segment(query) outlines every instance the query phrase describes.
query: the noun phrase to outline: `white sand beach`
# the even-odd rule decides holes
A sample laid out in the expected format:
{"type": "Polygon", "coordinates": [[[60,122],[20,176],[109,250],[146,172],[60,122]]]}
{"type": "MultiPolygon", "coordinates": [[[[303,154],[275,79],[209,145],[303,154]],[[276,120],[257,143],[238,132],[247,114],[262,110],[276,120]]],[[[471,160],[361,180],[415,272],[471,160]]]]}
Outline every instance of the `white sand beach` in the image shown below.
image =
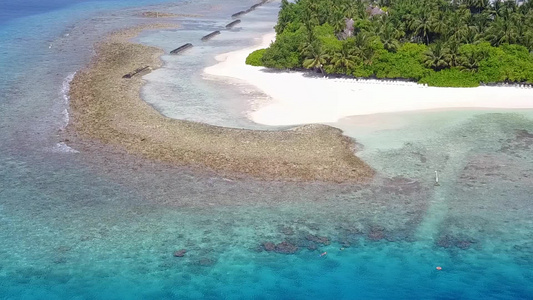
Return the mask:
{"type": "Polygon", "coordinates": [[[254,122],[267,125],[291,125],[311,123],[324,123],[335,122],[344,117],[369,114],[452,108],[487,108],[518,109],[533,108],[533,89],[522,87],[487,87],[465,88],[445,88],[429,87],[413,83],[393,81],[344,79],[337,79],[314,77],[302,72],[274,72],[265,68],[245,65],[245,60],[249,53],[257,49],[266,48],[276,38],[273,32],[262,37],[261,43],[253,47],[223,54],[216,57],[219,63],[203,70],[206,74],[231,78],[241,80],[256,87],[270,97],[270,101],[249,115],[254,122]]]}

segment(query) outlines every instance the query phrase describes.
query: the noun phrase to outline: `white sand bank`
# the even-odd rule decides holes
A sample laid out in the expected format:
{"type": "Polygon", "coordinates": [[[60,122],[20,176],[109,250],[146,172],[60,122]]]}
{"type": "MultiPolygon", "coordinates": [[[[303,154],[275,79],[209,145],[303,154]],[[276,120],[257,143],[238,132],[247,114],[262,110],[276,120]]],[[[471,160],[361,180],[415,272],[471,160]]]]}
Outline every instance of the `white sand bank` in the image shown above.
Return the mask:
{"type": "Polygon", "coordinates": [[[267,47],[275,38],[275,33],[270,33],[263,37],[260,46],[222,54],[215,58],[220,62],[203,70],[207,74],[238,79],[255,86],[270,97],[271,101],[250,114],[250,118],[257,123],[268,125],[287,125],[335,122],[344,117],[379,113],[452,108],[497,108],[514,109],[533,108],[533,88],[507,87],[447,88],[428,87],[412,83],[373,80],[339,79],[330,79],[313,77],[301,72],[273,72],[261,67],[253,67],[245,64],[245,59],[251,51],[267,47]]]}

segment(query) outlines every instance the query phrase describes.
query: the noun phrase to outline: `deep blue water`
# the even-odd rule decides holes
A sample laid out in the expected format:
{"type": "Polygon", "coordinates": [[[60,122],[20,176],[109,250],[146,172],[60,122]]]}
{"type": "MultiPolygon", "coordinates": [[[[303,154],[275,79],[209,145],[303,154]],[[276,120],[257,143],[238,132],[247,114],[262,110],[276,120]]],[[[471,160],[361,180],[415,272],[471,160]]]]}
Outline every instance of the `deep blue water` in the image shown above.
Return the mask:
{"type": "Polygon", "coordinates": [[[58,9],[64,8],[68,6],[83,2],[83,0],[72,1],[64,0],[55,0],[43,2],[44,1],[34,1],[25,0],[21,1],[3,1],[0,5],[0,24],[11,20],[40,13],[44,13],[58,9]]]}
{"type": "Polygon", "coordinates": [[[5,0],[0,3],[0,24],[23,17],[51,12],[57,10],[62,10],[67,9],[78,4],[84,3],[92,6],[93,9],[99,7],[107,7],[112,8],[134,6],[138,5],[153,4],[164,2],[169,2],[171,1],[159,0],[133,0],[128,1],[106,0],[49,0],[45,1],[33,0],[20,0],[16,1],[12,0],[5,0]]]}
{"type": "MultiPolygon", "coordinates": [[[[140,1],[94,1],[2,2],[0,17],[0,185],[0,299],[533,299],[533,202],[533,113],[529,111],[432,112],[381,115],[381,123],[393,125],[362,128],[347,121],[339,125],[362,144],[359,155],[373,166],[380,175],[369,185],[305,184],[224,179],[213,174],[166,166],[102,149],[89,153],[71,153],[58,146],[60,129],[64,124],[66,78],[89,62],[93,44],[109,31],[145,22],[136,15],[145,9],[205,15],[197,19],[182,19],[183,29],[149,33],[139,40],[167,48],[185,39],[196,39],[228,22],[229,16],[256,1],[203,1],[188,2],[140,1]],[[285,241],[298,246],[296,254],[284,254],[265,251],[264,243],[278,244],[285,241]],[[441,173],[441,186],[433,186],[433,171],[441,173]],[[184,258],[173,257],[174,251],[187,248],[184,258]]],[[[225,105],[216,106],[214,118],[231,126],[235,111],[223,111],[240,94],[228,87],[196,78],[179,80],[179,75],[213,61],[212,55],[248,45],[246,41],[275,22],[276,2],[243,19],[242,29],[224,33],[212,43],[198,47],[197,57],[180,72],[179,61],[169,61],[163,72],[176,72],[176,84],[198,87],[186,93],[198,93],[198,103],[186,102],[187,106],[207,107],[213,89],[228,89],[218,94],[225,105]]]]}

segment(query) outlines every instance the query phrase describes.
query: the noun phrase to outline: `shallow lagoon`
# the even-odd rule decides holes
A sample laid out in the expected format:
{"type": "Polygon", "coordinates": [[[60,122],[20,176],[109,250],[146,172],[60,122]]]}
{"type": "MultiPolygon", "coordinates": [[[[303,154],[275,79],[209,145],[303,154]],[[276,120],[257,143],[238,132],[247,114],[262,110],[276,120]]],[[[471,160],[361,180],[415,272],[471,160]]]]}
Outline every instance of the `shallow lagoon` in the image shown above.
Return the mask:
{"type": "MultiPolygon", "coordinates": [[[[236,298],[457,299],[525,299],[533,297],[533,231],[531,193],[533,186],[533,114],[529,111],[460,111],[406,113],[347,118],[334,124],[361,143],[358,155],[370,163],[380,174],[372,184],[362,186],[265,182],[221,178],[208,172],[202,174],[185,168],[175,168],[109,152],[104,148],[98,153],[67,153],[54,151],[64,108],[60,89],[65,78],[86,63],[91,41],[110,28],[119,27],[123,21],[110,13],[97,22],[85,19],[69,25],[70,33],[95,28],[84,35],[60,34],[62,51],[45,53],[31,72],[21,67],[18,80],[3,80],[2,90],[8,97],[1,99],[0,195],[0,299],[135,299],[236,298]],[[298,244],[299,251],[290,255],[264,251],[264,242],[298,244]],[[183,258],[174,257],[173,252],[183,248],[188,250],[183,258]],[[434,170],[439,170],[440,186],[434,186],[434,170]]],[[[208,96],[222,86],[220,82],[206,81],[197,73],[184,83],[176,76],[161,84],[172,90],[172,83],[197,86],[191,93],[200,91],[198,103],[174,101],[166,108],[153,104],[165,113],[202,118],[196,111],[211,109],[209,119],[222,126],[255,127],[244,116],[254,102],[263,101],[262,94],[244,94],[240,85],[227,86],[220,99],[223,105],[208,96]]],[[[192,21],[187,34],[201,36],[229,20],[223,13],[237,11],[229,5],[211,19],[192,21]]],[[[231,50],[231,35],[224,32],[216,42],[197,50],[206,54],[231,50]]],[[[198,3],[193,6],[175,6],[187,12],[210,11],[208,3],[198,3]]],[[[156,45],[157,35],[145,34],[138,39],[156,45]]],[[[191,61],[198,66],[214,62],[206,55],[206,60],[191,61]]],[[[178,38],[180,31],[162,31],[169,37],[178,38]]],[[[142,10],[133,9],[120,12],[129,17],[142,10]]],[[[181,62],[168,63],[164,73],[181,62]]],[[[157,85],[158,71],[149,76],[157,85]]],[[[150,97],[150,83],[142,92],[150,97]]],[[[234,47],[248,46],[245,40],[234,47]]],[[[267,27],[258,25],[257,34],[267,27]]]]}

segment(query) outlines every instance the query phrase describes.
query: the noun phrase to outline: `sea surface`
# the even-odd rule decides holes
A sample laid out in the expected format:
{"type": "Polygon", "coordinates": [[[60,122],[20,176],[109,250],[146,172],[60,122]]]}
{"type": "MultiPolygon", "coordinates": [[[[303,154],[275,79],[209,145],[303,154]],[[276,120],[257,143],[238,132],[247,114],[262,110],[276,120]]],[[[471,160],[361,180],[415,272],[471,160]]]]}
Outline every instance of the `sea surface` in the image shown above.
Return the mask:
{"type": "Polygon", "coordinates": [[[68,81],[90,61],[94,43],[111,31],[148,22],[180,22],[182,28],[146,32],[134,40],[169,51],[189,41],[196,45],[182,56],[162,56],[166,66],[146,76],[143,98],[166,116],[240,128],[275,129],[252,123],[246,115],[269,99],[245,83],[204,77],[201,69],[216,62],[215,55],[254,45],[275,23],[279,2],[272,2],[242,17],[242,23],[231,30],[224,29],[232,14],[255,4],[255,0],[143,1],[54,1],[2,0],[0,10],[0,299],[533,299],[533,110],[458,110],[398,113],[346,118],[333,124],[358,141],[358,155],[378,171],[375,181],[365,185],[265,182],[248,179],[235,180],[184,168],[177,168],[135,157],[116,154],[103,148],[95,152],[80,152],[61,142],[60,133],[68,121],[68,81]],[[158,11],[201,16],[156,20],[139,17],[143,11],[158,11]],[[200,42],[200,38],[216,29],[223,32],[209,42],[200,42]],[[186,249],[184,257],[174,257],[174,251],[186,249]],[[435,170],[439,177],[439,185],[435,185],[435,170]]]}

